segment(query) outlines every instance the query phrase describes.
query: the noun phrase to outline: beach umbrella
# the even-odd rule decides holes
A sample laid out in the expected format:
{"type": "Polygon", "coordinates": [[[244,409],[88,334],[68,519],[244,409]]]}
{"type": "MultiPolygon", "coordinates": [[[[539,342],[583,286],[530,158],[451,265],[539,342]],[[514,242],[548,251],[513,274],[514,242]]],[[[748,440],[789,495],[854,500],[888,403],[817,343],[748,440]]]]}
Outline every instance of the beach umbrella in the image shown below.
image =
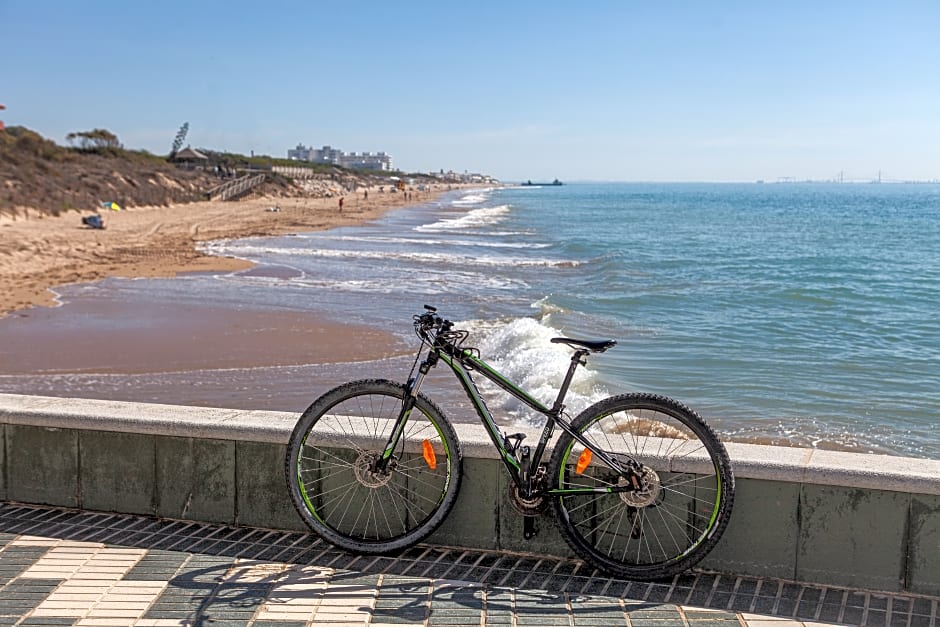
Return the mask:
{"type": "Polygon", "coordinates": [[[110,209],[114,211],[121,211],[122,209],[118,203],[111,201],[101,202],[101,206],[105,208],[110,209]]]}

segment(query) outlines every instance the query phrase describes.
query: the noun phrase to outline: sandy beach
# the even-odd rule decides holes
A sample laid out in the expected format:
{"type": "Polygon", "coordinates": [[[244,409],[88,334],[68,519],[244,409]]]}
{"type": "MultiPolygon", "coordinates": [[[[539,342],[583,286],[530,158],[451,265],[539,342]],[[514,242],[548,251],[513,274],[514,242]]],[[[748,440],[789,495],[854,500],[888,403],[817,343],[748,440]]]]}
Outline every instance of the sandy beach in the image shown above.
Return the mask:
{"type": "Polygon", "coordinates": [[[35,306],[52,306],[56,304],[52,288],[64,284],[94,281],[108,277],[169,277],[183,272],[236,270],[250,265],[242,260],[204,255],[196,250],[197,242],[318,230],[361,223],[378,217],[390,209],[428,200],[446,188],[426,193],[414,192],[411,201],[402,193],[379,193],[377,189],[369,190],[368,200],[363,198],[364,190],[346,196],[341,213],[336,198],[267,198],[238,201],[208,201],[164,207],[134,207],[118,212],[102,212],[106,227],[103,231],[82,226],[81,217],[90,213],[66,212],[55,217],[31,215],[16,219],[0,216],[0,316],[35,306]]]}
{"type": "Polygon", "coordinates": [[[61,285],[94,282],[109,277],[171,277],[181,273],[238,271],[252,267],[249,261],[204,255],[195,249],[201,241],[304,232],[365,223],[390,210],[427,201],[448,190],[443,186],[428,193],[380,193],[377,189],[345,195],[342,213],[337,198],[265,198],[232,202],[212,201],[165,207],[137,207],[118,212],[102,212],[107,227],[103,231],[83,227],[80,213],[70,212],[57,217],[0,217],[0,375],[37,383],[21,388],[23,393],[61,395],[62,391],[47,377],[141,376],[148,384],[152,373],[180,373],[180,382],[144,391],[145,384],[103,390],[98,384],[64,391],[69,396],[266,409],[300,410],[327,387],[360,374],[355,364],[409,354],[414,349],[390,333],[304,311],[275,311],[233,307],[210,302],[185,304],[168,302],[157,305],[93,298],[58,303],[54,289],[61,285]],[[312,368],[314,381],[302,375],[291,394],[264,391],[269,382],[253,379],[255,369],[312,368]],[[194,393],[192,377],[201,372],[211,380],[194,393]]]}

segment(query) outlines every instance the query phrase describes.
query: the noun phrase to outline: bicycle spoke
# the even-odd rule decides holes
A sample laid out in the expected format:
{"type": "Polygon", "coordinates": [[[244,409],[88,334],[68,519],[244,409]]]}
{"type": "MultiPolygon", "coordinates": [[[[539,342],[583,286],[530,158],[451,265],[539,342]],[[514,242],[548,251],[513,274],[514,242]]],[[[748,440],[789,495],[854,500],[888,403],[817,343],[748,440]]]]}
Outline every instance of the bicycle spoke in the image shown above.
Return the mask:
{"type": "MultiPolygon", "coordinates": [[[[419,522],[428,516],[428,510],[424,510],[421,506],[412,499],[407,498],[410,492],[405,489],[396,486],[389,489],[390,491],[395,493],[398,497],[402,499],[402,504],[406,512],[411,515],[419,522]]],[[[432,503],[433,501],[425,499],[432,503]]],[[[417,497],[421,495],[413,495],[417,497]]]]}
{"type": "MultiPolygon", "coordinates": [[[[362,452],[363,451],[362,447],[356,444],[349,434],[355,433],[355,431],[350,425],[350,429],[339,430],[336,426],[333,425],[332,420],[323,420],[317,427],[325,427],[333,433],[338,435],[348,444],[349,448],[358,452],[362,452]]],[[[339,417],[335,416],[330,416],[329,418],[339,421],[339,417]]]]}
{"type": "Polygon", "coordinates": [[[677,492],[679,491],[674,489],[678,486],[695,485],[696,490],[708,490],[713,492],[717,492],[717,486],[698,485],[703,483],[703,478],[708,478],[715,477],[715,474],[707,475],[693,475],[686,473],[675,474],[673,478],[683,477],[687,477],[687,479],[681,481],[675,480],[676,481],[663,482],[662,486],[665,490],[667,487],[677,492]]]}

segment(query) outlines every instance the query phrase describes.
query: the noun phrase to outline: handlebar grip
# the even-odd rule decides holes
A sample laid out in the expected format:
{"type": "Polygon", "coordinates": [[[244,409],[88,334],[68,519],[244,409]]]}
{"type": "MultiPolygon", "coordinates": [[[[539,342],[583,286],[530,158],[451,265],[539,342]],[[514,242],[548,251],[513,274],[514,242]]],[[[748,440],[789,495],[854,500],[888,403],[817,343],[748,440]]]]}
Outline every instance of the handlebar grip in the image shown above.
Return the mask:
{"type": "Polygon", "coordinates": [[[432,328],[437,325],[439,318],[430,313],[426,313],[415,317],[416,323],[422,327],[428,329],[432,328]]]}
{"type": "Polygon", "coordinates": [[[432,329],[437,329],[439,333],[445,333],[450,331],[454,328],[454,323],[441,317],[436,315],[437,309],[429,305],[423,305],[427,313],[414,316],[416,328],[419,324],[422,330],[429,331],[432,329]]]}

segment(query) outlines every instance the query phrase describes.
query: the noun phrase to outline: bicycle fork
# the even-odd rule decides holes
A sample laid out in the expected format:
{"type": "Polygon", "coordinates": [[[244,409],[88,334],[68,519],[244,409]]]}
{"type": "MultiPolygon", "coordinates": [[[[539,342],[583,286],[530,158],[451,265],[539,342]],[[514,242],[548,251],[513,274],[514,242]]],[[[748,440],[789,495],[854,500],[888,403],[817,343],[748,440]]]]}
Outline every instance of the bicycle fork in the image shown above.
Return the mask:
{"type": "Polygon", "coordinates": [[[425,377],[431,368],[435,367],[439,359],[438,354],[432,350],[420,365],[418,373],[407,382],[401,410],[391,434],[381,456],[374,460],[373,472],[388,474],[388,469],[412,411],[415,407],[418,391],[425,377]]]}

